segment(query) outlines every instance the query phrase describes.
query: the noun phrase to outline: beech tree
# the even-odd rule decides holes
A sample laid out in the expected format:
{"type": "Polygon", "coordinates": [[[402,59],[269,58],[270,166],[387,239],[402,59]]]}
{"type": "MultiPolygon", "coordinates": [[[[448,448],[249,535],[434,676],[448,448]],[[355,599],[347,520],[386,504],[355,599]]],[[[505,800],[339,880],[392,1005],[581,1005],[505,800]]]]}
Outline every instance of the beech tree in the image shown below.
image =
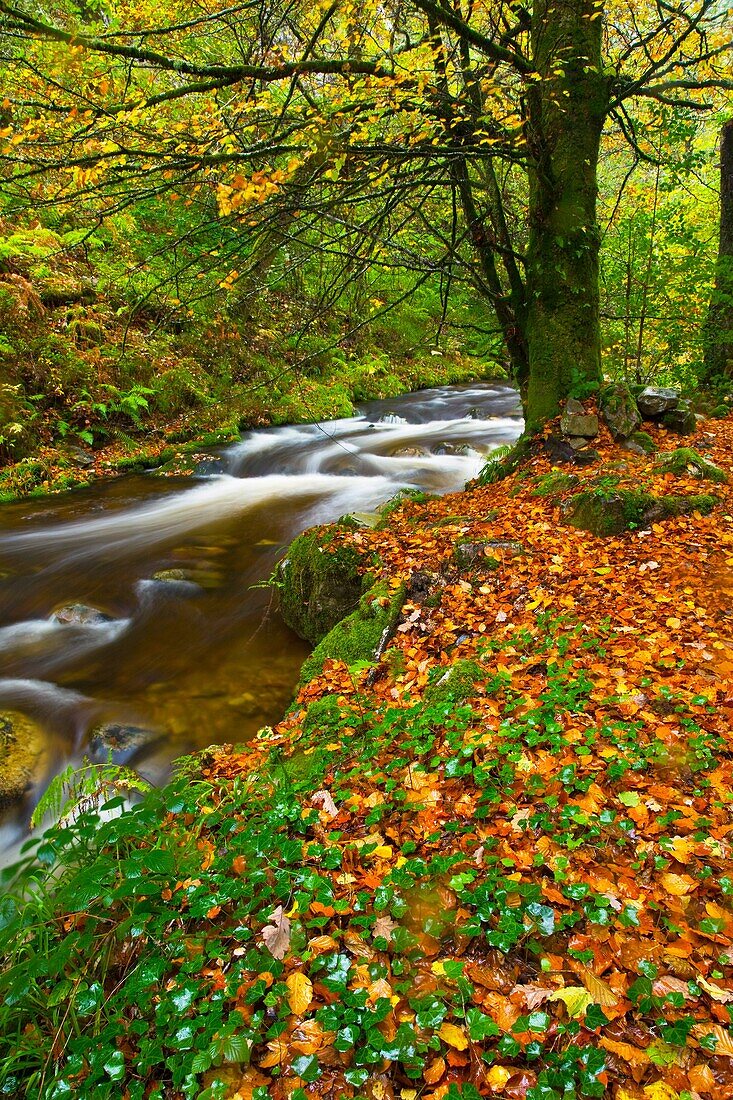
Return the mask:
{"type": "Polygon", "coordinates": [[[720,139],[720,202],[719,243],[716,267],[715,283],[706,325],[705,342],[705,373],[709,381],[733,377],[733,119],[729,119],[722,127],[720,139]]]}
{"type": "Polygon", "coordinates": [[[573,385],[601,379],[598,271],[600,239],[596,212],[599,153],[604,128],[615,128],[643,160],[651,158],[644,127],[668,113],[706,110],[712,97],[732,91],[733,12],[723,0],[644,0],[639,4],[602,0],[453,0],[333,0],[315,5],[301,0],[128,3],[56,4],[53,20],[33,0],[0,1],[0,32],[6,80],[2,155],[8,189],[34,202],[71,204],[101,218],[143,194],[188,203],[207,224],[216,219],[234,227],[242,266],[233,266],[226,290],[267,272],[279,240],[310,220],[331,217],[330,248],[339,249],[339,210],[369,202],[371,230],[364,234],[374,258],[384,246],[385,209],[421,224],[431,195],[440,194],[446,222],[424,227],[435,243],[428,266],[450,265],[470,245],[470,277],[493,306],[530,426],[554,414],[573,385]]]}

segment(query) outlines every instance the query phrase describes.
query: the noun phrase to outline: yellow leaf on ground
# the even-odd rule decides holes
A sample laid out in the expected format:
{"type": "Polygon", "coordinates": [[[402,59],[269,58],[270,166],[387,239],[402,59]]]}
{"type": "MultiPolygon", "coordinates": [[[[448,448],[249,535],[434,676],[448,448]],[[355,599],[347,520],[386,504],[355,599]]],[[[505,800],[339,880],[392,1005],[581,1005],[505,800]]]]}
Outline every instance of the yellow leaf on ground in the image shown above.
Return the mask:
{"type": "Polygon", "coordinates": [[[313,998],[313,986],[309,978],[300,970],[289,975],[286,981],[288,992],[288,1003],[293,1014],[300,1016],[307,1010],[313,998]]]}
{"type": "Polygon", "coordinates": [[[488,1082],[494,1090],[499,1091],[503,1089],[507,1082],[513,1074],[514,1070],[500,1065],[496,1065],[491,1068],[487,1075],[488,1082]]]}
{"type": "Polygon", "coordinates": [[[659,1081],[644,1087],[644,1096],[650,1100],[679,1100],[679,1094],[673,1088],[662,1081],[659,1081]]]}
{"type": "Polygon", "coordinates": [[[646,1052],[641,1050],[629,1043],[623,1042],[617,1042],[603,1036],[599,1041],[599,1045],[610,1052],[617,1055],[632,1066],[638,1067],[650,1064],[650,1059],[646,1052]]]}
{"type": "Polygon", "coordinates": [[[547,1000],[553,1002],[560,1001],[564,1003],[569,1013],[572,1017],[579,1017],[583,1016],[586,1010],[593,1001],[591,994],[583,987],[567,987],[551,993],[547,1000]]]}
{"type": "Polygon", "coordinates": [[[661,884],[668,893],[674,896],[684,896],[697,886],[695,880],[685,875],[679,875],[672,873],[666,873],[661,876],[660,880],[661,884]]]}
{"type": "Polygon", "coordinates": [[[464,1032],[458,1027],[449,1023],[443,1023],[438,1033],[440,1038],[448,1045],[460,1051],[465,1050],[468,1046],[468,1040],[464,1032]]]}

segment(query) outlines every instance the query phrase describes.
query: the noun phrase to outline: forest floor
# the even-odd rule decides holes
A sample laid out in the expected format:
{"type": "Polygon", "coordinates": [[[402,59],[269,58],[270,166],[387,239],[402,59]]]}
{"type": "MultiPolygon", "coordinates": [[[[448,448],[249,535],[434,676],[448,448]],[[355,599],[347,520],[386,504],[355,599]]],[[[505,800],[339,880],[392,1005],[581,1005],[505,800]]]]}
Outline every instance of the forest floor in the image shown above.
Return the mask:
{"type": "MultiPolygon", "coordinates": [[[[301,859],[320,885],[294,893],[279,909],[262,910],[258,937],[282,963],[276,963],[290,1009],[279,1035],[257,1050],[237,1086],[239,1098],[264,1085],[282,1096],[302,1084],[309,1095],[357,1091],[372,1066],[379,1075],[365,1089],[369,1097],[440,1100],[453,1082],[504,1097],[607,1096],[661,1100],[700,1096],[720,1100],[733,1095],[733,877],[732,848],[733,500],[729,486],[714,486],[721,502],[708,517],[696,512],[605,540],[563,524],[563,492],[545,495],[559,480],[541,455],[498,484],[398,508],[386,528],[343,535],[370,560],[376,551],[391,585],[412,585],[393,641],[376,669],[327,662],[322,675],[301,687],[296,705],[283,723],[241,752],[217,752],[210,761],[210,779],[264,771],[276,746],[284,761],[328,749],[328,763],[299,792],[306,827],[301,859]],[[457,567],[456,543],[478,545],[492,541],[491,561],[457,567]]],[[[598,463],[579,472],[580,488],[626,488],[687,495],[700,493],[700,480],[657,472],[657,458],[629,455],[604,436],[598,463]]],[[[733,421],[708,421],[691,444],[731,470],[733,421]]],[[[253,972],[242,982],[239,1005],[246,1020],[249,992],[264,976],[253,972]]],[[[655,429],[659,450],[678,447],[679,439],[655,429]]]]}
{"type": "MultiPolygon", "coordinates": [[[[531,456],[505,480],[436,499],[403,502],[383,526],[342,532],[372,571],[377,553],[387,586],[409,588],[392,640],[378,663],[326,661],[322,673],[302,686],[287,717],[247,746],[213,748],[187,766],[178,782],[114,822],[79,818],[86,855],[59,884],[43,933],[23,933],[15,942],[13,1025],[4,1029],[9,1080],[55,1081],[53,1095],[297,1100],[356,1096],[387,1100],[612,1098],[618,1100],[728,1100],[733,1093],[733,766],[731,722],[733,715],[733,486],[707,485],[719,500],[709,515],[694,512],[603,539],[565,524],[568,494],[644,489],[661,495],[698,496],[698,478],[659,472],[659,457],[628,454],[603,434],[596,463],[560,478],[545,453],[531,456]],[[67,993],[54,996],[62,962],[67,993]]],[[[733,419],[703,422],[688,443],[732,472],[733,419]]],[[[660,452],[679,447],[679,438],[651,428],[660,452]]],[[[68,827],[42,851],[70,844],[68,827]]]]}

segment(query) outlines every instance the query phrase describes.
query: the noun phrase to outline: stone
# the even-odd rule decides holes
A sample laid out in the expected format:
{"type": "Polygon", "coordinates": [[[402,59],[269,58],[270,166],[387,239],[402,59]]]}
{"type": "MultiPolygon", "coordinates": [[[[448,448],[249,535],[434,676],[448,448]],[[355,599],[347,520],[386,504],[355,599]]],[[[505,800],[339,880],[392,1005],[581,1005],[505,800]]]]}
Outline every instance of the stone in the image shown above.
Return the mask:
{"type": "Polygon", "coordinates": [[[112,616],[96,608],[79,603],[62,606],[51,615],[51,620],[62,624],[85,625],[96,625],[114,621],[112,616]]]}
{"type": "Polygon", "coordinates": [[[656,466],[657,470],[662,473],[671,473],[679,477],[689,477],[721,484],[729,482],[729,475],[709,459],[704,457],[692,448],[679,448],[673,451],[658,454],[656,466]]]}
{"type": "Polygon", "coordinates": [[[566,403],[561,419],[561,429],[564,435],[571,437],[578,437],[590,439],[598,436],[599,426],[598,416],[587,413],[582,404],[571,397],[566,403]]]}
{"type": "Polygon", "coordinates": [[[686,497],[673,495],[658,497],[646,492],[622,490],[610,491],[583,491],[569,500],[565,507],[565,517],[571,526],[585,530],[600,537],[605,537],[619,534],[626,530],[636,530],[675,516],[690,514],[698,510],[701,514],[709,514],[718,502],[716,497],[708,495],[686,497]]]}
{"type": "Polygon", "coordinates": [[[413,447],[407,446],[399,448],[392,452],[392,457],[422,457],[427,453],[422,449],[418,447],[413,447]]]}
{"type": "Polygon", "coordinates": [[[354,612],[369,581],[362,576],[363,559],[354,546],[340,540],[345,531],[357,529],[358,525],[352,518],[347,517],[337,523],[307,530],[292,542],[276,571],[276,583],[279,591],[280,612],[286,624],[304,639],[316,645],[344,618],[354,612]]]}
{"type": "Polygon", "coordinates": [[[160,583],[169,584],[193,584],[197,583],[192,579],[192,574],[190,570],[179,568],[170,568],[157,571],[152,576],[152,580],[160,583]]]}
{"type": "Polygon", "coordinates": [[[689,435],[695,433],[697,426],[697,418],[689,403],[680,401],[678,407],[664,413],[661,419],[661,423],[667,430],[680,435],[689,435]]]}
{"type": "Polygon", "coordinates": [[[641,431],[634,432],[629,441],[634,443],[636,447],[640,448],[641,452],[647,455],[654,453],[657,449],[653,438],[647,432],[641,431]]]}
{"type": "Polygon", "coordinates": [[[463,540],[456,543],[453,549],[453,559],[459,570],[463,572],[480,568],[487,570],[495,569],[500,565],[500,561],[493,552],[493,545],[487,540],[472,541],[468,540],[463,540]]]}
{"type": "Polygon", "coordinates": [[[621,445],[623,449],[630,453],[643,456],[647,453],[641,445],[632,438],[624,441],[621,445]]]}
{"type": "Polygon", "coordinates": [[[24,715],[14,711],[0,711],[0,810],[4,810],[23,799],[24,795],[31,786],[41,764],[45,746],[45,738],[41,727],[24,715]]]}
{"type": "Polygon", "coordinates": [[[193,476],[198,477],[210,477],[222,474],[225,470],[225,464],[222,458],[216,457],[211,457],[202,460],[197,463],[193,470],[193,476]]]}
{"type": "Polygon", "coordinates": [[[93,729],[90,736],[89,747],[93,758],[99,761],[106,761],[111,753],[114,764],[125,764],[135,756],[138,752],[158,739],[158,734],[148,728],[112,723],[107,723],[93,729]]]}
{"type": "Polygon", "coordinates": [[[680,392],[674,388],[646,386],[639,394],[637,398],[637,406],[644,419],[656,419],[661,417],[666,413],[677,408],[680,400],[680,392]]]}
{"type": "Polygon", "coordinates": [[[558,436],[551,435],[543,442],[544,449],[553,463],[568,462],[578,466],[589,466],[599,459],[599,453],[592,449],[575,449],[569,441],[563,439],[558,436]]]}
{"type": "Polygon", "coordinates": [[[634,434],[640,426],[642,419],[636,402],[628,386],[622,383],[613,383],[603,388],[600,394],[599,401],[602,416],[614,440],[618,441],[628,438],[634,434]]]}

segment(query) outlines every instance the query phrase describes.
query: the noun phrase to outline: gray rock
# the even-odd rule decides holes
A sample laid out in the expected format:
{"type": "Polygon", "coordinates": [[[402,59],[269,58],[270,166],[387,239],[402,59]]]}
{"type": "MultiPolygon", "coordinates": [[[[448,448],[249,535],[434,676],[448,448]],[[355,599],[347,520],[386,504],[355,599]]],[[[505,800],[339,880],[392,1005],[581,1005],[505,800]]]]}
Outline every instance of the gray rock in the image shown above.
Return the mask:
{"type": "Polygon", "coordinates": [[[647,455],[645,449],[637,442],[632,438],[624,441],[622,444],[622,448],[630,453],[641,455],[647,455]]]}
{"type": "Polygon", "coordinates": [[[648,387],[643,389],[637,398],[637,407],[644,418],[651,419],[660,418],[666,413],[677,408],[680,401],[680,393],[677,389],[662,387],[648,387]]]}
{"type": "Polygon", "coordinates": [[[680,435],[689,435],[695,433],[697,425],[697,418],[689,403],[680,401],[677,408],[672,409],[664,413],[661,419],[663,426],[668,430],[680,435]]]}
{"type": "Polygon", "coordinates": [[[577,450],[570,442],[552,434],[544,441],[543,448],[553,463],[568,462],[578,466],[585,466],[593,464],[601,456],[593,449],[583,447],[577,450]]]}
{"type": "Polygon", "coordinates": [[[564,435],[571,437],[578,437],[589,439],[596,437],[599,430],[598,416],[587,413],[581,403],[571,397],[566,403],[561,420],[561,429],[564,435]]]}
{"type": "Polygon", "coordinates": [[[51,619],[59,623],[81,625],[95,625],[114,621],[112,617],[99,609],[79,603],[63,606],[52,614],[51,619]]]}
{"type": "Polygon", "coordinates": [[[111,751],[113,762],[117,764],[125,764],[137,753],[157,740],[158,735],[152,730],[132,725],[124,725],[109,723],[97,727],[91,732],[89,745],[92,756],[97,760],[106,761],[111,751]]]}
{"type": "Polygon", "coordinates": [[[203,460],[197,463],[193,470],[194,477],[209,477],[221,474],[225,469],[224,461],[218,457],[211,457],[203,460]]]}
{"type": "Polygon", "coordinates": [[[28,718],[21,714],[13,711],[1,711],[0,716],[0,811],[21,800],[31,785],[40,765],[45,745],[45,738],[42,729],[28,718]]]}
{"type": "Polygon", "coordinates": [[[614,440],[621,440],[629,438],[640,427],[642,419],[634,397],[628,387],[621,383],[613,383],[601,390],[600,399],[600,405],[602,416],[608,427],[614,440]]]}

